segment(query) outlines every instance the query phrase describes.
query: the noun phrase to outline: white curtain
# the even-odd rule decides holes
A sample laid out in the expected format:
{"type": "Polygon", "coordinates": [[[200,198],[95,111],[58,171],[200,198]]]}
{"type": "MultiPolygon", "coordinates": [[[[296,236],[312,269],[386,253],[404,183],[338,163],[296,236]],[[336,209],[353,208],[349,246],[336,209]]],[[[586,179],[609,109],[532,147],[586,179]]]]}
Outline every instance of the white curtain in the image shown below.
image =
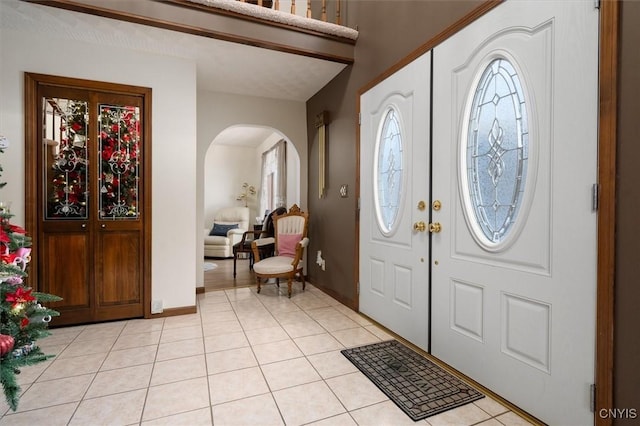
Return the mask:
{"type": "Polygon", "coordinates": [[[287,206],[286,193],[286,184],[287,180],[286,171],[286,140],[281,140],[271,148],[262,154],[262,167],[260,197],[260,211],[266,213],[270,212],[278,207],[287,206]]]}

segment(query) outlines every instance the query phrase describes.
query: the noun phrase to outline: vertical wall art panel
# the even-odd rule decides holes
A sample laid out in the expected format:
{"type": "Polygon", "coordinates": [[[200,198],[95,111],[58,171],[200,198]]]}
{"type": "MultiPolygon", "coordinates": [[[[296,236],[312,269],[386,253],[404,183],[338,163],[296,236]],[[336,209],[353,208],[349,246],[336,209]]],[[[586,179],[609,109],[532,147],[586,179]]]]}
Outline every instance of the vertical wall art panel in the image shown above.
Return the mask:
{"type": "Polygon", "coordinates": [[[550,373],[550,355],[551,343],[550,339],[551,311],[551,305],[509,294],[502,293],[502,352],[545,372],[550,373]]]}
{"type": "Polygon", "coordinates": [[[483,306],[484,290],[482,286],[464,282],[453,280],[451,281],[450,314],[451,314],[450,323],[451,328],[468,337],[483,342],[484,338],[483,329],[483,306]]]}

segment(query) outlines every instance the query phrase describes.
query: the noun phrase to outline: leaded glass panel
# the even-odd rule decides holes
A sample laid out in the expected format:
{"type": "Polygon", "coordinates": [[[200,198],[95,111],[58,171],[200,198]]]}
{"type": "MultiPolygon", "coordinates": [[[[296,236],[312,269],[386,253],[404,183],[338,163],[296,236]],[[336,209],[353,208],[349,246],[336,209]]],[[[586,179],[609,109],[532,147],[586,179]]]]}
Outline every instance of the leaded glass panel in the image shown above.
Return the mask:
{"type": "Polygon", "coordinates": [[[88,165],[87,158],[88,142],[87,138],[88,130],[88,105],[86,101],[44,97],[43,102],[43,145],[44,188],[45,196],[44,213],[45,219],[87,219],[88,185],[88,165]]]}
{"type": "Polygon", "coordinates": [[[138,198],[140,151],[140,111],[139,107],[100,104],[98,108],[100,124],[99,135],[99,187],[100,191],[99,204],[99,211],[100,219],[137,219],[139,215],[138,206],[138,198]]]}
{"type": "Polygon", "coordinates": [[[522,204],[527,173],[529,154],[529,140],[527,110],[524,93],[518,74],[511,62],[503,57],[492,61],[485,69],[476,88],[468,120],[468,132],[466,142],[466,169],[469,198],[476,222],[485,238],[491,243],[501,243],[515,222],[522,204]]]}
{"type": "Polygon", "coordinates": [[[398,216],[401,200],[404,168],[403,157],[403,145],[401,128],[397,111],[393,108],[389,108],[382,122],[381,130],[378,134],[376,166],[374,171],[375,175],[376,190],[374,192],[378,222],[380,227],[385,234],[392,230],[398,216]]]}

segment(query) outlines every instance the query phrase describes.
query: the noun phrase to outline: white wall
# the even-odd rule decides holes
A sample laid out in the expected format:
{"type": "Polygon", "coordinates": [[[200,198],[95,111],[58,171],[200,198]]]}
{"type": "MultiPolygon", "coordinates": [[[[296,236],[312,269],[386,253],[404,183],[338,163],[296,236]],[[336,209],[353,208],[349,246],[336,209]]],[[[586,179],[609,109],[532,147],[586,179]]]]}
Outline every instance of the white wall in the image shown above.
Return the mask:
{"type": "MultiPolygon", "coordinates": [[[[197,186],[198,199],[196,204],[197,224],[197,230],[206,227],[204,223],[204,194],[205,182],[204,173],[207,150],[217,135],[226,128],[237,125],[251,125],[269,127],[282,134],[284,138],[294,145],[300,159],[299,168],[300,181],[295,183],[298,187],[298,198],[302,209],[306,209],[308,178],[307,174],[308,154],[306,124],[306,102],[287,101],[247,96],[241,96],[209,91],[198,91],[197,98],[197,138],[198,142],[197,151],[198,155],[197,186]]],[[[200,232],[197,247],[199,258],[203,258],[203,237],[200,232]]],[[[198,273],[198,285],[202,285],[203,281],[202,264],[198,273]]]]}
{"type": "Polygon", "coordinates": [[[12,144],[0,158],[4,171],[2,179],[9,184],[0,191],[0,200],[11,200],[15,223],[24,224],[24,134],[23,71],[152,87],[152,299],[162,299],[165,308],[191,306],[195,304],[196,269],[202,268],[202,256],[196,256],[196,222],[202,218],[196,212],[196,169],[202,167],[202,162],[196,167],[196,71],[194,63],[181,59],[129,50],[126,46],[113,47],[82,42],[57,39],[55,32],[43,37],[37,28],[24,25],[19,29],[0,28],[0,62],[2,70],[0,85],[0,133],[8,137],[12,144]]]}
{"type": "MultiPolygon", "coordinates": [[[[245,181],[258,189],[260,184],[261,164],[256,161],[255,148],[248,147],[213,144],[207,152],[204,161],[204,220],[205,228],[211,228],[216,211],[225,207],[243,206],[245,202],[236,200],[237,196],[242,192],[242,186],[245,181]]],[[[255,220],[258,201],[256,195],[248,200],[248,206],[251,212],[250,219],[252,224],[255,220]]]]}

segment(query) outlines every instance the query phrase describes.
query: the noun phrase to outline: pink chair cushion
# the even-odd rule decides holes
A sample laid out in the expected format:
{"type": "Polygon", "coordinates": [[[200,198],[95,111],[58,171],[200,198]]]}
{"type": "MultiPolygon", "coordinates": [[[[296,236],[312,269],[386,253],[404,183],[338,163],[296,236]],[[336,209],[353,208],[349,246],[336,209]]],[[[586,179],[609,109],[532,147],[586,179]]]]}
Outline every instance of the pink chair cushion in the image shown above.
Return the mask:
{"type": "Polygon", "coordinates": [[[296,251],[296,246],[300,241],[302,237],[302,234],[281,234],[277,236],[278,246],[278,255],[280,256],[295,257],[296,251]]]}

